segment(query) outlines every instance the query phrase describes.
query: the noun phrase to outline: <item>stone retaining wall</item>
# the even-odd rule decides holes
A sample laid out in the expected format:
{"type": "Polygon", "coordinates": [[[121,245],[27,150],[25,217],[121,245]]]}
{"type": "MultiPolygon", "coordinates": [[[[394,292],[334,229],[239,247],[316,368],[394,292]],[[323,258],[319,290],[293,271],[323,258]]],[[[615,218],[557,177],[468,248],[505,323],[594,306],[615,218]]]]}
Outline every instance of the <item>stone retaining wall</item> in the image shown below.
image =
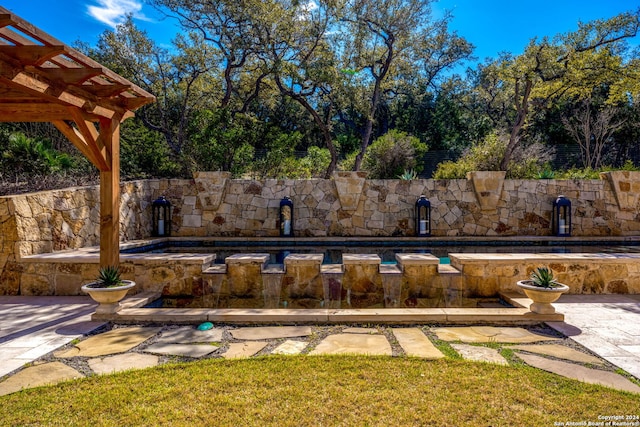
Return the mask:
{"type": "MultiPolygon", "coordinates": [[[[551,234],[550,225],[553,200],[561,193],[572,201],[573,236],[595,237],[604,236],[640,236],[640,172],[619,171],[604,174],[602,180],[504,180],[504,173],[486,172],[471,174],[463,180],[367,180],[363,173],[337,172],[333,179],[289,180],[232,180],[226,172],[197,172],[192,179],[169,180],[159,179],[122,183],[121,241],[146,238],[151,234],[151,201],[164,194],[173,206],[173,235],[187,237],[218,236],[251,237],[278,236],[279,201],[287,195],[294,202],[294,232],[296,237],[349,236],[414,236],[414,208],[417,198],[423,194],[429,198],[432,208],[432,236],[437,237],[470,236],[547,236],[551,234]]],[[[99,188],[84,187],[13,196],[0,197],[0,294],[19,294],[20,275],[24,268],[19,259],[24,256],[99,244],[99,188]]]]}
{"type": "Polygon", "coordinates": [[[517,291],[516,281],[529,279],[530,275],[537,267],[546,266],[551,268],[558,282],[568,285],[570,294],[640,294],[640,254],[450,254],[451,265],[461,272],[465,295],[477,297],[495,296],[498,292],[517,291]]]}

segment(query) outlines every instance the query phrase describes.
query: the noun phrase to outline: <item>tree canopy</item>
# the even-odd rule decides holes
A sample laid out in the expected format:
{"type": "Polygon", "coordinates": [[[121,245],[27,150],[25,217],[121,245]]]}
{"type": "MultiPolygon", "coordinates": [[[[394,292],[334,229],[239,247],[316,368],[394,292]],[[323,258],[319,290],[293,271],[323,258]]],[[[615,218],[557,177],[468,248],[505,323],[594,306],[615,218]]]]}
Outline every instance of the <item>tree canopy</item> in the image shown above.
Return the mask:
{"type": "MultiPolygon", "coordinates": [[[[195,170],[230,170],[234,176],[328,176],[337,168],[364,169],[381,176],[399,175],[399,165],[420,171],[426,146],[448,160],[467,153],[458,166],[444,165],[442,176],[459,176],[466,167],[485,165],[529,177],[549,167],[555,147],[575,147],[580,166],[593,168],[623,163],[638,151],[640,110],[640,50],[637,46],[640,11],[631,11],[613,17],[577,24],[574,32],[532,39],[521,54],[504,53],[469,68],[464,76],[458,72],[473,59],[473,45],[450,29],[451,12],[435,18],[431,8],[433,0],[150,0],[160,11],[177,19],[182,30],[169,46],[159,46],[129,18],[115,29],[103,32],[95,46],[79,45],[81,50],[156,96],[158,101],[141,109],[122,129],[124,176],[186,176],[195,170]],[[471,161],[469,156],[480,156],[493,161],[471,161]]],[[[7,169],[19,151],[38,144],[5,144],[0,162],[7,169]]],[[[29,138],[51,139],[47,130],[19,127],[29,138]]],[[[63,153],[72,151],[60,144],[44,143],[38,146],[57,148],[63,153]]]]}

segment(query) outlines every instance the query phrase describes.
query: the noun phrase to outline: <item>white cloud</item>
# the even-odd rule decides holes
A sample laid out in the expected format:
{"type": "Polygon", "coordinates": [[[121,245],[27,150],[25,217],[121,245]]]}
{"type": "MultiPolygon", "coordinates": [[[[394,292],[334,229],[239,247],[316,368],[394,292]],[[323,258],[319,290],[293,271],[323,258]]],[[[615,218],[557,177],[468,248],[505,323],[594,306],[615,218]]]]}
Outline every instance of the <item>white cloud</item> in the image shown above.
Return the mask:
{"type": "Polygon", "coordinates": [[[136,0],[97,0],[98,5],[87,7],[88,14],[97,20],[113,28],[124,21],[127,14],[133,14],[134,18],[145,20],[150,20],[141,12],[142,8],[142,3],[136,0]]]}

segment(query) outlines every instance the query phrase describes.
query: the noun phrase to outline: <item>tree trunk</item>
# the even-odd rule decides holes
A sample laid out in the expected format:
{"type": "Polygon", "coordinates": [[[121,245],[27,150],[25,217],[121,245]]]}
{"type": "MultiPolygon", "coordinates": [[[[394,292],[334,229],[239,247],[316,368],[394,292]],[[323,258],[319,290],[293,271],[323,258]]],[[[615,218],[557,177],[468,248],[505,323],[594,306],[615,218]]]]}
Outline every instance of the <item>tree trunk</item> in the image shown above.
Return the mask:
{"type": "Polygon", "coordinates": [[[530,96],[533,84],[531,80],[527,78],[521,100],[518,99],[519,95],[519,83],[516,83],[515,92],[516,105],[517,113],[515,122],[512,128],[507,146],[502,160],[500,164],[500,170],[506,171],[511,160],[513,153],[518,145],[520,140],[520,133],[525,123],[528,112],[528,100],[530,96]]]}

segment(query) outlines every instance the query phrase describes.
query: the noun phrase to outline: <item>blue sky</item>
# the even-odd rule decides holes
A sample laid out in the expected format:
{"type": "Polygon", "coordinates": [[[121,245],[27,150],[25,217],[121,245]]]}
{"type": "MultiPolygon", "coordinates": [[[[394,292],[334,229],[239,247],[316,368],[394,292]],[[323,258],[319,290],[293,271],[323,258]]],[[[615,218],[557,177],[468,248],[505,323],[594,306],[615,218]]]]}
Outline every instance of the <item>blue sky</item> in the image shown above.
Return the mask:
{"type": "MultiPolygon", "coordinates": [[[[452,10],[454,17],[451,27],[476,46],[475,55],[481,60],[487,57],[493,57],[504,50],[519,55],[532,37],[551,36],[576,29],[578,21],[608,18],[622,12],[637,9],[640,5],[640,0],[539,0],[535,3],[509,0],[441,0],[433,5],[435,14],[440,15],[443,10],[452,10]]],[[[78,40],[94,45],[102,32],[113,27],[128,12],[133,13],[138,26],[146,30],[151,38],[161,44],[168,44],[177,31],[175,21],[165,18],[143,0],[0,0],[1,5],[67,44],[72,44],[78,40]]]]}

